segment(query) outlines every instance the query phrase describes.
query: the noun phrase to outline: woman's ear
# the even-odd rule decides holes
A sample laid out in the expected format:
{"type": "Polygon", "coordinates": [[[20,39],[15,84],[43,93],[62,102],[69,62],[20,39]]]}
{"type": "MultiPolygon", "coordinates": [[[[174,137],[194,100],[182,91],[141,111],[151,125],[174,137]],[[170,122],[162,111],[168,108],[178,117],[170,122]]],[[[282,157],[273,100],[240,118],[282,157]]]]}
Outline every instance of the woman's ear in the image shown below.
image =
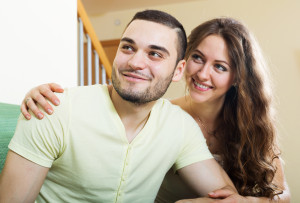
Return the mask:
{"type": "Polygon", "coordinates": [[[184,73],[186,64],[186,61],[184,60],[180,60],[177,64],[177,66],[176,66],[172,80],[174,82],[175,82],[179,81],[182,77],[184,73]]]}

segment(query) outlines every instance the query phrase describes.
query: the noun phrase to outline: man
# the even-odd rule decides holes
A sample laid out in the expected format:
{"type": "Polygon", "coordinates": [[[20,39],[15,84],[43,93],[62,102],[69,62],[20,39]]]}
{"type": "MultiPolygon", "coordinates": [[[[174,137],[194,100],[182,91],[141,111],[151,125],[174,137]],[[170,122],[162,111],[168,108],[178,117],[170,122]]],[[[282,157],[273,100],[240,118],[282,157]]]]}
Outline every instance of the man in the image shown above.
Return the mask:
{"type": "Polygon", "coordinates": [[[183,59],[186,46],[186,38],[183,26],[173,17],[161,11],[150,10],[137,13],[127,27],[122,37],[113,65],[112,82],[114,86],[104,86],[100,85],[85,87],[72,88],[59,95],[61,105],[55,108],[55,112],[40,121],[34,118],[27,122],[22,116],[18,123],[15,134],[9,146],[10,150],[0,179],[0,202],[31,202],[35,200],[42,202],[153,202],[164,176],[171,167],[200,195],[205,196],[210,192],[218,189],[228,187],[234,192],[234,187],[226,174],[212,157],[208,150],[203,137],[199,128],[192,118],[179,108],[160,98],[166,91],[171,81],[178,81],[183,74],[185,63],[183,59]]]}

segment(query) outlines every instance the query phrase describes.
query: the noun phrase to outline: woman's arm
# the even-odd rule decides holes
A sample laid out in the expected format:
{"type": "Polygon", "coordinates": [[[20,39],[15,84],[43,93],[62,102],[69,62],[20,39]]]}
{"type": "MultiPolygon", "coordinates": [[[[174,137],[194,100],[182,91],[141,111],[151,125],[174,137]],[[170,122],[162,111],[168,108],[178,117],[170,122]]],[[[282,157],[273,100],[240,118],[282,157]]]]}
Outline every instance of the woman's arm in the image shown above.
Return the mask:
{"type": "Polygon", "coordinates": [[[283,168],[282,161],[279,157],[278,159],[275,159],[275,164],[277,168],[273,181],[273,183],[279,187],[279,189],[283,191],[283,193],[279,195],[274,197],[274,200],[270,201],[270,199],[266,198],[250,197],[246,197],[251,200],[250,201],[250,202],[259,203],[268,203],[272,202],[281,203],[289,203],[291,200],[290,192],[286,181],[285,178],[283,168]]]}
{"type": "Polygon", "coordinates": [[[36,87],[30,90],[26,95],[21,105],[21,111],[24,116],[27,120],[31,120],[31,115],[29,114],[28,109],[32,110],[32,111],[37,118],[41,119],[44,117],[43,113],[39,110],[36,104],[37,103],[49,114],[53,114],[53,109],[46,99],[48,99],[55,105],[59,105],[59,100],[54,93],[55,92],[61,93],[64,91],[61,87],[60,85],[54,83],[50,83],[48,84],[44,84],[36,87]]]}
{"type": "Polygon", "coordinates": [[[232,195],[231,191],[222,190],[217,190],[210,194],[209,196],[213,198],[220,198],[228,196],[229,197],[217,202],[224,203],[230,202],[261,203],[289,203],[291,200],[290,192],[287,183],[285,179],[282,163],[281,159],[279,158],[280,159],[275,159],[275,164],[277,168],[277,170],[274,177],[273,182],[275,184],[279,187],[279,189],[283,191],[283,193],[277,196],[276,195],[272,201],[271,199],[264,197],[260,197],[246,196],[246,197],[236,194],[232,195]]]}
{"type": "Polygon", "coordinates": [[[247,196],[245,197],[231,191],[232,190],[222,189],[216,190],[213,192],[208,193],[208,196],[212,199],[206,198],[201,198],[191,199],[181,200],[175,203],[197,203],[208,202],[229,203],[234,203],[232,202],[239,203],[288,203],[291,201],[290,198],[290,194],[288,186],[285,180],[281,159],[276,159],[275,162],[277,169],[277,170],[274,177],[273,183],[276,184],[283,193],[277,196],[276,195],[272,201],[271,199],[264,197],[259,197],[247,196]]]}

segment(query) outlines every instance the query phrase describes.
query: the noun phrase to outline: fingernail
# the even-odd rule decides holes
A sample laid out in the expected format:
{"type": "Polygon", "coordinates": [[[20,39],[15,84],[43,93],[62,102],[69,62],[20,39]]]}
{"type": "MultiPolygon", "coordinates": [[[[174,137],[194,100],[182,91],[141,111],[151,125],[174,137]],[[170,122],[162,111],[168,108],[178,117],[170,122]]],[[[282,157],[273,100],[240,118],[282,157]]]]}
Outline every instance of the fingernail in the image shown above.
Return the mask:
{"type": "Polygon", "coordinates": [[[43,118],[43,114],[42,113],[38,113],[38,118],[41,119],[43,118]]]}
{"type": "Polygon", "coordinates": [[[31,117],[30,114],[26,114],[25,116],[27,120],[28,118],[28,121],[31,117]]]}
{"type": "Polygon", "coordinates": [[[54,113],[53,112],[53,110],[49,109],[46,111],[50,114],[54,113]]]}
{"type": "Polygon", "coordinates": [[[214,192],[209,192],[208,195],[212,195],[211,196],[215,194],[214,192]]]}
{"type": "Polygon", "coordinates": [[[57,105],[59,105],[60,101],[59,103],[59,100],[54,100],[54,104],[57,105]]]}

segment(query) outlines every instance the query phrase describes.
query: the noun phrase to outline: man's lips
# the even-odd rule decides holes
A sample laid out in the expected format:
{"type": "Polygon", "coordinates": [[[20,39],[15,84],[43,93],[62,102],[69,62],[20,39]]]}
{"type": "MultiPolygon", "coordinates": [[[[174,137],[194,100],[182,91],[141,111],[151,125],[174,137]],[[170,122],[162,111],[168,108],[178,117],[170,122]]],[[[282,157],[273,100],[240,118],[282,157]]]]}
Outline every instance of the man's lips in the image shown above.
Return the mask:
{"type": "Polygon", "coordinates": [[[122,74],[127,77],[134,78],[132,79],[145,80],[150,80],[150,78],[144,75],[135,73],[133,72],[123,72],[120,74],[122,74]]]}

